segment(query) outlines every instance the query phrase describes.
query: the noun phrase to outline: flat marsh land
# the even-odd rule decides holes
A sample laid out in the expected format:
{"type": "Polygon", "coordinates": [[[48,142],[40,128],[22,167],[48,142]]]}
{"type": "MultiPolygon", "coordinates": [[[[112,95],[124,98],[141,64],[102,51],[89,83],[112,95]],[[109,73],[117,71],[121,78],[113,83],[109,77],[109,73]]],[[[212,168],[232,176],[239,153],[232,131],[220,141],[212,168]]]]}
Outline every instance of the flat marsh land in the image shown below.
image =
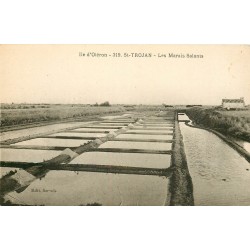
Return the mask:
{"type": "Polygon", "coordinates": [[[22,125],[27,125],[35,123],[57,122],[77,119],[96,118],[103,115],[116,114],[121,114],[125,112],[142,111],[154,112],[160,110],[161,106],[145,105],[119,105],[103,106],[80,104],[16,104],[1,104],[0,111],[0,127],[3,129],[9,127],[16,127],[22,125]]]}
{"type": "Polygon", "coordinates": [[[101,106],[97,106],[71,105],[27,105],[13,106],[13,108],[4,108],[7,106],[1,105],[1,127],[28,124],[37,122],[54,121],[60,121],[65,119],[76,118],[83,118],[88,116],[103,115],[113,113],[117,113],[127,111],[124,107],[116,105],[107,107],[101,106]]]}

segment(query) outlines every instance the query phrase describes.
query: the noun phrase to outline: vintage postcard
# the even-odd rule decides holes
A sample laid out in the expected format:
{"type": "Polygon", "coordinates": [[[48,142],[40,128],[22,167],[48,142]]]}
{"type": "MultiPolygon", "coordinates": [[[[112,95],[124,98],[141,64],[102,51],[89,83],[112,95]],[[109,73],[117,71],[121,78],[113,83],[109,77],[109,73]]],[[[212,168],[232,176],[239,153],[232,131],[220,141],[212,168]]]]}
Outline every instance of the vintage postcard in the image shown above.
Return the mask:
{"type": "Polygon", "coordinates": [[[0,204],[10,206],[18,205],[23,206],[145,206],[215,206],[250,205],[250,45],[0,45],[0,97],[1,101],[0,160],[0,204]]]}

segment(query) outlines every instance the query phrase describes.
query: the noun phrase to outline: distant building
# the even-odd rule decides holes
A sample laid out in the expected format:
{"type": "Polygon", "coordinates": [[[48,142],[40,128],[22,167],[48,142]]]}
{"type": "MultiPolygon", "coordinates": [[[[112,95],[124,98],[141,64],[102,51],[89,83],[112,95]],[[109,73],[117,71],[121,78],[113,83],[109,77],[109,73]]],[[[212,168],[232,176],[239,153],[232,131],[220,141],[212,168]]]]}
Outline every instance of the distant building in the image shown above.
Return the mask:
{"type": "Polygon", "coordinates": [[[245,106],[244,98],[242,97],[239,99],[222,99],[222,107],[226,109],[233,109],[244,108],[245,106]]]}

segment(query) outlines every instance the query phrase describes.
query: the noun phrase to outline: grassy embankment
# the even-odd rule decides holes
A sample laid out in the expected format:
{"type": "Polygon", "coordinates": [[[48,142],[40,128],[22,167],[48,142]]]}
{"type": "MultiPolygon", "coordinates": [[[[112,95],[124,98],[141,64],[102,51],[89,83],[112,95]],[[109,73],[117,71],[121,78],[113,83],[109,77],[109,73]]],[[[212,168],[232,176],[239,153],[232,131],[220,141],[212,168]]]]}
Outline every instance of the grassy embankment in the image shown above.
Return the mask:
{"type": "Polygon", "coordinates": [[[71,105],[33,105],[13,106],[13,108],[7,107],[2,105],[1,108],[1,118],[0,123],[1,127],[10,126],[29,124],[39,122],[47,122],[60,121],[73,118],[82,118],[90,116],[102,115],[123,112],[127,110],[123,107],[118,105],[114,106],[107,107],[101,106],[93,107],[95,106],[71,105]]]}
{"type": "Polygon", "coordinates": [[[212,109],[196,108],[192,108],[185,111],[191,120],[197,124],[214,130],[219,132],[227,136],[229,136],[244,140],[250,142],[250,109],[238,111],[225,111],[212,109]]]}

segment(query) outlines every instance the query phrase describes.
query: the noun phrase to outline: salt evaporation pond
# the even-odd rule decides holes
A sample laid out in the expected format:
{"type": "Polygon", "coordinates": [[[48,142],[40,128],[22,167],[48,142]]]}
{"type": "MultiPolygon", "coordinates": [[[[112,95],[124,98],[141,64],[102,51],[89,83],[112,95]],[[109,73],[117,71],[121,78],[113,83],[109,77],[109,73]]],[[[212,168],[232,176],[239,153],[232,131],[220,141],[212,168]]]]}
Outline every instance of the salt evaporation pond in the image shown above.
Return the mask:
{"type": "Polygon", "coordinates": [[[118,118],[120,119],[106,120],[101,121],[104,122],[132,122],[136,119],[132,119],[128,118],[130,119],[118,118]]]}
{"type": "Polygon", "coordinates": [[[83,132],[86,131],[94,131],[103,132],[108,131],[108,132],[117,130],[118,129],[111,128],[107,129],[97,128],[93,128],[89,127],[91,128],[80,128],[72,130],[73,131],[77,131],[75,132],[80,131],[80,132],[83,131],[83,132]]]}
{"type": "Polygon", "coordinates": [[[55,146],[70,147],[77,147],[84,144],[89,142],[89,140],[75,139],[64,139],[46,138],[36,138],[34,139],[28,140],[16,143],[13,145],[20,145],[39,146],[52,146],[57,147],[55,146]]]}
{"type": "Polygon", "coordinates": [[[150,133],[156,134],[161,133],[169,133],[173,132],[173,129],[165,130],[152,130],[142,129],[138,129],[134,130],[132,129],[127,131],[125,131],[129,133],[130,132],[135,132],[139,134],[150,133]]]}
{"type": "Polygon", "coordinates": [[[35,180],[21,193],[12,192],[5,196],[5,200],[10,200],[14,203],[17,203],[31,205],[86,205],[90,204],[111,205],[164,205],[168,205],[169,197],[169,179],[165,177],[138,175],[112,174],[84,172],[63,171],[49,171],[44,178],[35,180]]]}
{"type": "Polygon", "coordinates": [[[166,143],[148,142],[138,142],[120,141],[108,141],[98,147],[100,148],[113,148],[132,149],[137,149],[154,150],[171,150],[172,144],[173,143],[166,143]]]}
{"type": "Polygon", "coordinates": [[[22,162],[32,162],[36,163],[46,161],[51,159],[57,156],[61,153],[61,151],[53,150],[42,150],[22,149],[15,149],[5,148],[1,148],[1,161],[5,161],[22,162]]]}
{"type": "Polygon", "coordinates": [[[168,128],[172,129],[171,128],[173,129],[173,126],[153,126],[139,125],[135,125],[134,128],[143,129],[147,129],[148,128],[157,130],[158,129],[170,129],[168,128]]]}
{"type": "Polygon", "coordinates": [[[128,123],[130,122],[126,123],[100,123],[97,125],[110,126],[126,126],[131,123],[128,123]]]}
{"type": "MultiPolygon", "coordinates": [[[[167,123],[159,124],[154,124],[140,123],[139,127],[140,126],[146,126],[150,128],[154,127],[161,128],[169,128],[170,126],[170,128],[174,126],[173,124],[165,124],[167,123]]],[[[136,126],[138,126],[137,124],[136,126]]]]}
{"type": "Polygon", "coordinates": [[[159,123],[160,122],[155,123],[141,122],[142,125],[153,126],[172,126],[173,124],[174,123],[169,123],[165,122],[159,123]]]}
{"type": "Polygon", "coordinates": [[[171,120],[167,119],[164,119],[160,118],[158,119],[145,119],[146,122],[167,122],[171,120]]]}
{"type": "MultiPolygon", "coordinates": [[[[110,129],[119,127],[123,127],[123,125],[112,124],[110,125],[111,124],[106,125],[98,123],[99,124],[95,124],[91,125],[95,128],[103,128],[104,127],[109,129],[110,127],[110,129]]],[[[91,127],[92,126],[89,127],[90,129],[91,127]]]]}
{"type": "Polygon", "coordinates": [[[161,168],[165,169],[171,166],[170,165],[171,156],[166,154],[151,154],[133,153],[101,152],[87,152],[80,155],[71,161],[70,164],[87,164],[106,165],[123,166],[147,168],[157,168],[155,169],[161,168]]]}
{"type": "Polygon", "coordinates": [[[122,118],[131,117],[132,114],[122,114],[124,115],[120,115],[108,116],[104,116],[100,118],[104,119],[118,119],[122,118]]]}
{"type": "Polygon", "coordinates": [[[109,119],[105,120],[100,121],[102,122],[124,122],[122,121],[127,122],[133,121],[136,119],[134,118],[118,118],[117,119],[113,119],[111,120],[109,119]]]}
{"type": "Polygon", "coordinates": [[[153,135],[137,134],[121,134],[116,137],[116,138],[133,139],[143,139],[147,140],[147,139],[164,140],[171,140],[173,137],[173,135],[153,135]]]}
{"type": "Polygon", "coordinates": [[[94,137],[104,137],[108,134],[102,133],[85,133],[69,132],[63,132],[61,133],[57,133],[49,135],[47,136],[51,137],[58,136],[73,137],[91,137],[89,138],[94,137]]]}
{"type": "Polygon", "coordinates": [[[173,120],[154,120],[156,121],[152,120],[142,120],[146,123],[153,124],[157,123],[161,124],[166,123],[173,123],[173,120]]]}
{"type": "Polygon", "coordinates": [[[93,122],[73,122],[71,123],[65,123],[49,125],[42,126],[25,129],[15,130],[1,133],[1,141],[17,138],[25,136],[34,135],[42,133],[47,133],[51,132],[52,133],[58,130],[62,129],[71,128],[79,125],[88,125],[93,122]]]}

